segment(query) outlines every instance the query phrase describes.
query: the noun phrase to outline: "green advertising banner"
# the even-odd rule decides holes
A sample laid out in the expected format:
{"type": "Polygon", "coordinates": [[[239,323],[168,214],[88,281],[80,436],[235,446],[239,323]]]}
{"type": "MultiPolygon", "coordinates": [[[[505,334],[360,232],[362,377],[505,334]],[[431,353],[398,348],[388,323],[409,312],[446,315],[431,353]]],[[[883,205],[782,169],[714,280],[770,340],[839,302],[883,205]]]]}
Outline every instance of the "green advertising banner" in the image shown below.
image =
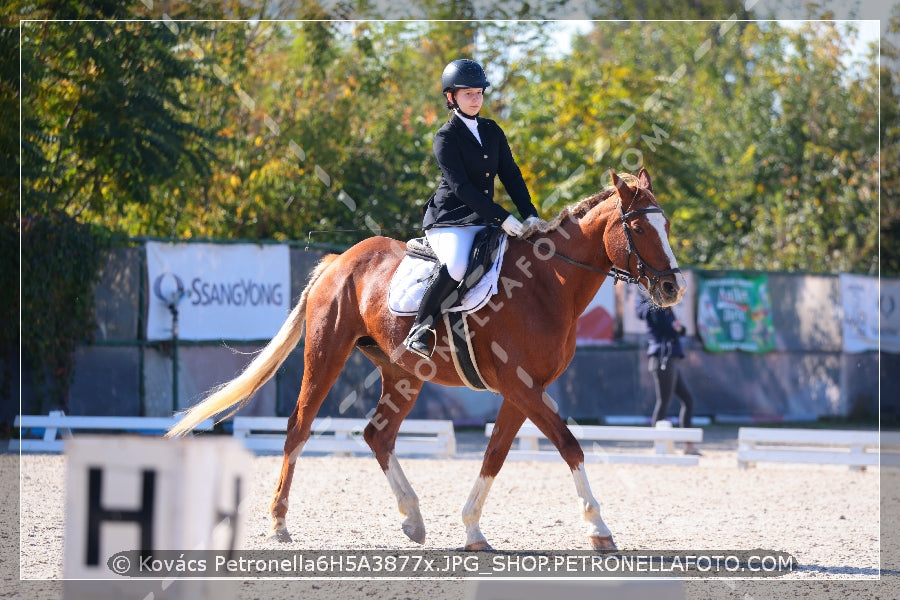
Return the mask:
{"type": "Polygon", "coordinates": [[[766,275],[750,276],[738,274],[725,277],[709,277],[698,273],[697,328],[706,350],[713,352],[739,350],[756,353],[774,350],[774,329],[766,275]]]}

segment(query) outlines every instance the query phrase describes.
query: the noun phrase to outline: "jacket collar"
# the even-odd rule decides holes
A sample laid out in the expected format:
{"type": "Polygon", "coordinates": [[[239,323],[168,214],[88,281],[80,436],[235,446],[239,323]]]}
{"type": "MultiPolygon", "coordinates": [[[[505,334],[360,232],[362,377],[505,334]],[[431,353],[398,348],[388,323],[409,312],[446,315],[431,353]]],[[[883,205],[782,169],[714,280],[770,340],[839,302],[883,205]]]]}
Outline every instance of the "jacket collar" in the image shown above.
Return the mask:
{"type": "MultiPolygon", "coordinates": [[[[451,117],[451,125],[457,129],[465,131],[465,135],[468,135],[471,140],[478,143],[478,141],[472,132],[464,121],[464,118],[460,116],[454,111],[451,117]]],[[[479,116],[476,116],[476,123],[479,130],[479,135],[482,135],[482,131],[480,126],[483,122],[483,118],[479,116]]]]}

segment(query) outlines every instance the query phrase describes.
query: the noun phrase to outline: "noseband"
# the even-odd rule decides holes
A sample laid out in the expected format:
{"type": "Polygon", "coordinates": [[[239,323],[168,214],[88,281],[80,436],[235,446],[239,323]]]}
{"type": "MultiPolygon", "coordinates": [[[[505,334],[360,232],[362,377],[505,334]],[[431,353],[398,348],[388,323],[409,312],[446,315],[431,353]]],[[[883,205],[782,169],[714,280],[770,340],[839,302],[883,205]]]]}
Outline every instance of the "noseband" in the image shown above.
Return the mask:
{"type": "Polygon", "coordinates": [[[626,267],[630,262],[632,253],[636,256],[638,277],[631,276],[630,272],[613,265],[612,270],[612,275],[617,281],[621,280],[630,283],[639,283],[641,279],[648,279],[648,288],[657,285],[662,276],[681,272],[679,268],[663,270],[657,270],[646,263],[641,256],[634,243],[627,222],[637,216],[654,213],[664,213],[660,207],[651,207],[624,212],[620,198],[618,205],[620,215],[619,219],[623,228],[627,243],[627,249],[626,267]]]}

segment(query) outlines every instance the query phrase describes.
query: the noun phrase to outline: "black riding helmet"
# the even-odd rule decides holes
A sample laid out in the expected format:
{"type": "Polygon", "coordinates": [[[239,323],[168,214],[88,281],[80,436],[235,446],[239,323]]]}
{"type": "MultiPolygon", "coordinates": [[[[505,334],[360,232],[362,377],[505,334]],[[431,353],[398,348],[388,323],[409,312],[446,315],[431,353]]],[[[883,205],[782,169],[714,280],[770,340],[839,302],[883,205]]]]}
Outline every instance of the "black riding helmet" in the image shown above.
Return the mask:
{"type": "Polygon", "coordinates": [[[443,93],[456,89],[475,88],[486,88],[490,86],[483,69],[479,63],[469,59],[459,59],[453,61],[446,66],[442,74],[441,80],[443,93]]]}

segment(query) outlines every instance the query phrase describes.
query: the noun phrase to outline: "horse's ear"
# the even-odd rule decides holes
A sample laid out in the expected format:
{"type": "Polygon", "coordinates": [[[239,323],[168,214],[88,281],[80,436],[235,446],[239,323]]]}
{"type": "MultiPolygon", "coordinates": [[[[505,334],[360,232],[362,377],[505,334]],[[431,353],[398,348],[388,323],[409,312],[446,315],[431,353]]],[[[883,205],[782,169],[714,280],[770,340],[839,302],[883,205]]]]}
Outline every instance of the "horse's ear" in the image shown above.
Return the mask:
{"type": "Polygon", "coordinates": [[[610,174],[613,182],[623,203],[628,204],[633,199],[633,195],[632,191],[624,181],[616,175],[614,171],[610,168],[610,174]]]}
{"type": "Polygon", "coordinates": [[[649,174],[645,168],[641,168],[638,174],[638,178],[640,186],[648,190],[652,193],[653,192],[651,180],[649,174]]]}

